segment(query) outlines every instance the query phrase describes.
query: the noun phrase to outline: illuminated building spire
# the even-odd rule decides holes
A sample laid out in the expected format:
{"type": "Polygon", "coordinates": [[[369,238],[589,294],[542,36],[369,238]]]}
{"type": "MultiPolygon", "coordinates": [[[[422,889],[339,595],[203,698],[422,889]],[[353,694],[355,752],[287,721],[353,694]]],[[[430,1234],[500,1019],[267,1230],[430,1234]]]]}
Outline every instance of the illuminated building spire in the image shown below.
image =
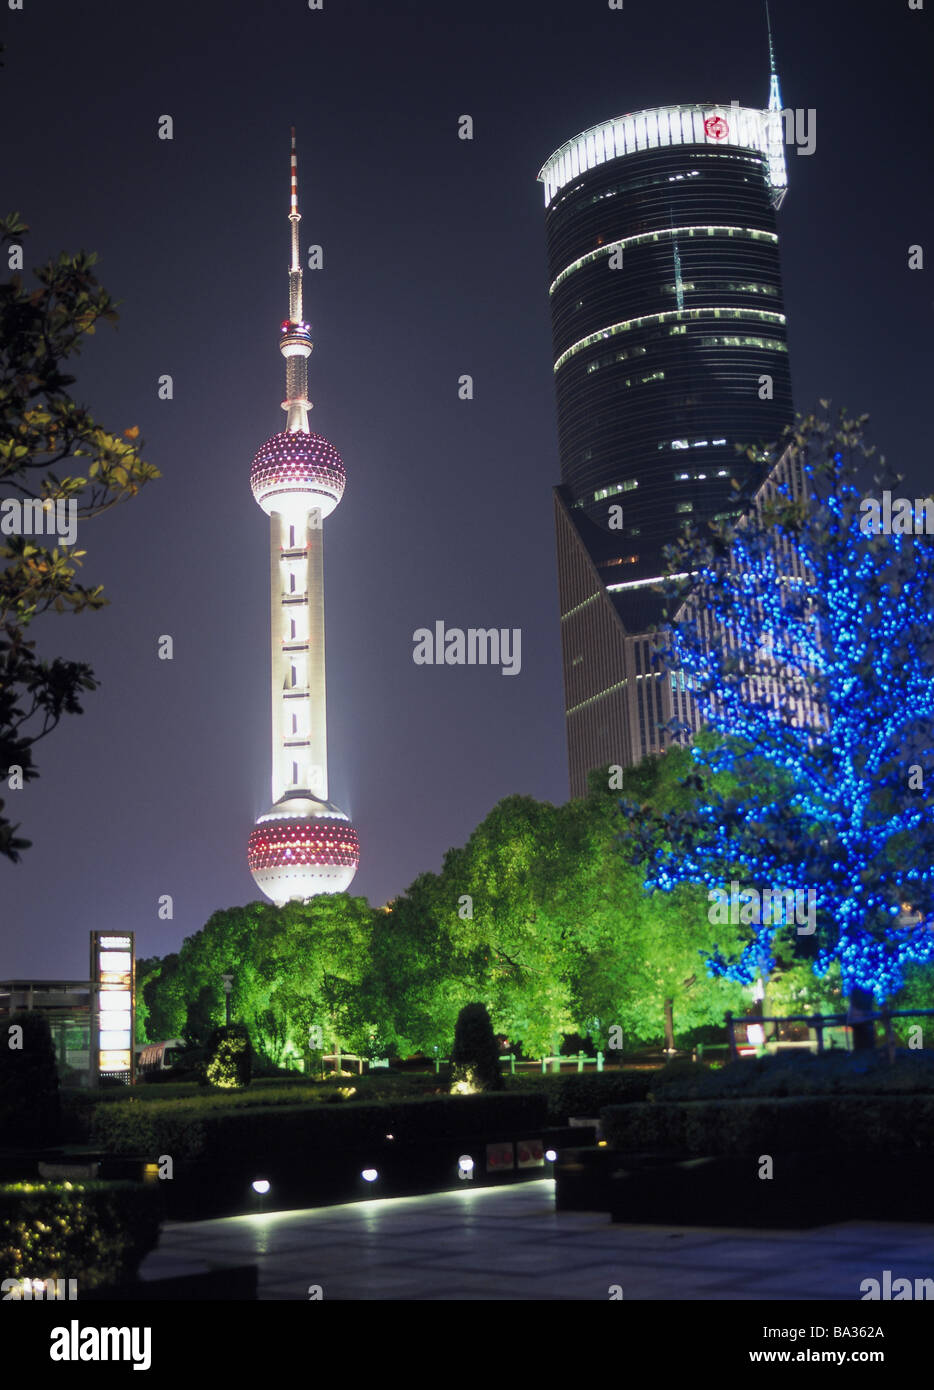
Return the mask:
{"type": "Polygon", "coordinates": [[[309,433],[308,412],[312,407],[308,394],[307,375],[307,360],[312,350],[310,326],[303,321],[302,282],[299,247],[299,224],[301,217],[298,207],[297,174],[297,159],[295,143],[295,127],[291,131],[290,192],[291,255],[289,274],[289,318],[283,323],[280,350],[286,359],[286,397],[281,406],[287,413],[287,431],[309,433]]]}
{"type": "Polygon", "coordinates": [[[769,46],[770,72],[769,100],[766,116],[768,139],[769,180],[771,187],[771,201],[776,209],[780,207],[787,191],[787,169],[785,155],[782,99],[776,65],[768,1],[765,0],[767,27],[769,46]]]}
{"type": "Polygon", "coordinates": [[[770,67],[770,84],[768,110],[772,112],[780,112],[782,108],[782,102],[778,77],[775,60],[773,38],[771,28],[768,0],[765,1],[769,47],[770,67]]]}

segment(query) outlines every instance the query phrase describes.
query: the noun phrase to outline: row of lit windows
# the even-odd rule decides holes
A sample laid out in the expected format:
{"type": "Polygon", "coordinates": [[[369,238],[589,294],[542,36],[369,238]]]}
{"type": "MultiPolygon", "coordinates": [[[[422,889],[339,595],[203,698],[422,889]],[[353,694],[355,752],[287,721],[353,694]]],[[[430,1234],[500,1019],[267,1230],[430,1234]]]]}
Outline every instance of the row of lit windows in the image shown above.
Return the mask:
{"type": "MultiPolygon", "coordinates": [[[[717,291],[760,294],[774,296],[778,295],[778,287],[757,282],[703,281],[700,285],[700,293],[707,293],[717,291]]],[[[682,281],[679,289],[685,291],[695,291],[698,287],[696,281],[682,281]]],[[[676,283],[662,285],[662,290],[666,293],[676,293],[679,287],[676,283]]]]}
{"type": "Polygon", "coordinates": [[[591,705],[624,686],[628,684],[628,677],[620,681],[595,695],[588,698],[576,705],[566,710],[566,716],[569,716],[586,707],[591,705]]]}
{"type": "Polygon", "coordinates": [[[587,365],[587,374],[592,373],[604,366],[612,364],[639,355],[646,355],[648,350],[644,345],[634,349],[622,350],[616,353],[606,355],[587,365]]]}
{"type": "MultiPolygon", "coordinates": [[[[673,181],[672,175],[649,175],[638,179],[632,178],[610,186],[587,200],[575,205],[578,208],[590,206],[604,199],[634,190],[673,181]]],[[[714,159],[727,159],[748,164],[761,171],[764,167],[764,161],[754,156],[730,154],[705,147],[704,154],[699,156],[694,154],[687,156],[693,159],[701,159],[706,163],[714,159]]],[[[570,194],[584,186],[583,178],[560,199],[562,204],[570,194]]],[[[702,175],[706,170],[691,171],[691,177],[702,175]]]]}
{"type": "Polygon", "coordinates": [[[786,321],[785,315],[777,312],[750,308],[710,308],[682,309],[641,316],[618,323],[597,331],[578,341],[559,356],[554,367],[555,373],[573,356],[600,341],[635,328],[666,322],[673,319],[678,321],[670,332],[686,332],[687,321],[725,317],[735,319],[754,320],[783,325],[786,321]]]}
{"type": "Polygon", "coordinates": [[[718,346],[753,346],[768,350],[787,353],[788,349],[786,344],[777,340],[748,336],[705,336],[698,339],[698,344],[703,347],[718,346]]]}
{"type": "MultiPolygon", "coordinates": [[[[726,438],[718,438],[710,440],[700,440],[690,441],[683,438],[669,441],[661,441],[657,443],[657,450],[671,449],[676,450],[682,450],[691,447],[724,446],[728,443],[726,438]]],[[[674,475],[678,478],[683,475],[674,475]]]]}
{"type": "Polygon", "coordinates": [[[630,479],[623,482],[600,490],[594,494],[594,501],[600,501],[617,494],[633,490],[639,486],[638,480],[630,479]]]}
{"type": "Polygon", "coordinates": [[[700,224],[677,228],[667,228],[648,233],[641,233],[613,241],[575,260],[562,270],[552,283],[549,290],[550,295],[570,275],[602,256],[608,256],[618,249],[657,242],[662,238],[680,237],[693,240],[697,234],[703,234],[708,237],[726,236],[733,238],[778,242],[777,234],[756,229],[722,225],[700,224]]]}
{"type": "MultiPolygon", "coordinates": [[[[691,474],[687,472],[678,472],[673,475],[675,481],[706,480],[709,475],[702,472],[691,474]]],[[[728,470],[722,469],[717,471],[716,478],[724,478],[729,476],[728,470]]]]}

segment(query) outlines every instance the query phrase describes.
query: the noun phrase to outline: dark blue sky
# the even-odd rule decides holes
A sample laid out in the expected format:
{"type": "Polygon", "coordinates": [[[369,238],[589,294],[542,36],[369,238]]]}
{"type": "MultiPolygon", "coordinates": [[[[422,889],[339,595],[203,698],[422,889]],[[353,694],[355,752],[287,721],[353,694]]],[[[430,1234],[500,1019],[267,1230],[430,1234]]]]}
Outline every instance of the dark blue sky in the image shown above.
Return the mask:
{"type": "MultiPolygon", "coordinates": [[[[474,0],[472,4],[327,0],[321,13],[293,3],[150,6],[54,0],[6,16],[4,203],[31,224],[27,265],[64,249],[96,249],[102,282],[122,303],[119,329],[103,327],[80,360],[76,392],[113,431],[137,424],[163,477],[133,502],[83,526],[84,582],[103,582],[112,602],[101,614],[46,618],[32,630],[43,652],[91,661],[103,685],[37,751],[42,780],[7,799],[33,846],[17,867],[0,862],[1,977],[85,975],[89,928],[135,929],[140,955],[172,951],[216,909],[258,897],[244,859],[248,833],[269,799],[267,524],[247,486],[253,452],[284,423],[278,325],[286,315],[288,126],[298,127],[303,242],[323,245],[325,269],[306,274],[306,314],[313,326],[312,425],[341,451],[349,478],[344,500],[325,530],[331,796],[353,816],[363,847],[354,889],[380,904],[462,842],[497,800],[517,791],[560,803],[567,794],[551,494],[558,472],[539,166],[564,139],[609,116],[658,104],[698,101],[765,105],[769,85],[763,7],[752,0],[723,0],[718,6],[628,0],[620,13],[598,0],[474,0]],[[450,625],[522,628],[522,672],[515,678],[489,668],[414,666],[412,632],[439,619],[450,625]],[[159,634],[174,636],[175,661],[157,660],[159,634]],[[174,376],[174,401],[157,400],[159,374],[174,376]],[[457,400],[460,374],[474,375],[475,400],[457,400]],[[158,117],[174,116],[174,141],[157,140],[158,117]],[[456,138],[461,113],[474,117],[474,141],[456,138]],[[159,895],[173,895],[174,920],[157,920],[159,895]]],[[[931,254],[931,15],[900,0],[773,0],[773,22],[785,105],[816,110],[816,153],[790,159],[790,191],[779,217],[793,380],[799,410],[825,396],[873,415],[873,438],[916,487],[930,488],[931,274],[906,269],[910,243],[931,254]]]]}

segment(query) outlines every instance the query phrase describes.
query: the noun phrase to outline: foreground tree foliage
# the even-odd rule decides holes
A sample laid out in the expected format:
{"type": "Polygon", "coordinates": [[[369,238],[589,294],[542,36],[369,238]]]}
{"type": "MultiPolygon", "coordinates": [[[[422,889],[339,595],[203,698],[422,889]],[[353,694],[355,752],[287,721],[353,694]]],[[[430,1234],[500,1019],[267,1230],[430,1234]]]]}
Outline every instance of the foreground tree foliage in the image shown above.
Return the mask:
{"type": "MultiPolygon", "coordinates": [[[[670,1044],[701,1025],[722,1023],[727,1008],[742,1012],[747,997],[740,985],[712,978],[704,962],[724,935],[708,923],[706,897],[697,888],[651,898],[642,887],[643,872],[632,858],[634,829],[619,834],[618,794],[606,773],[595,775],[590,796],[557,807],[518,795],[501,801],[462,846],[446,854],[440,872],[420,875],[406,892],[382,910],[348,894],[327,895],[281,908],[259,903],[219,912],[173,956],[146,964],[145,999],[150,1040],[184,1035],[196,1044],[225,1017],[221,975],[233,974],[232,1017],[245,1024],[265,1065],[307,1065],[338,1049],[371,1057],[391,1054],[447,1057],[460,1010],[481,1000],[508,1049],[536,1057],[557,1053],[562,1036],[577,1032],[607,1052],[621,1028],[626,1044],[667,1039],[670,1044]]],[[[625,773],[624,794],[638,795],[647,816],[687,805],[692,795],[682,784],[691,756],[678,747],[625,773]]]]}
{"type": "MultiPolygon", "coordinates": [[[[850,420],[842,411],[835,425],[813,416],[802,420],[789,438],[803,467],[806,497],[798,502],[782,487],[771,503],[739,526],[688,538],[673,559],[672,571],[696,575],[694,615],[672,627],[666,659],[686,671],[705,722],[719,738],[695,741],[692,750],[694,804],[639,823],[648,887],[670,892],[685,884],[722,889],[735,877],[745,888],[802,891],[815,906],[816,931],[802,936],[793,926],[748,917],[742,949],[721,942],[709,958],[713,970],[746,984],[772,968],[778,952],[806,953],[819,977],[837,971],[844,995],[883,1001],[902,986],[907,967],[934,959],[934,781],[934,542],[924,534],[891,534],[866,523],[861,486],[865,417],[850,420]],[[716,617],[732,640],[708,645],[700,620],[701,606],[716,617]],[[781,698],[771,697],[768,682],[778,676],[781,698]],[[795,717],[803,700],[811,704],[808,718],[795,717]]],[[[901,480],[880,473],[872,496],[901,480]]]]}
{"type": "MultiPolygon", "coordinates": [[[[0,732],[0,771],[6,779],[14,768],[22,784],[39,776],[32,749],[68,714],[82,713],[82,695],[98,686],[89,664],[56,657],[41,660],[26,633],[36,618],[51,611],[78,613],[105,605],[102,586],[86,587],[75,578],[87,552],[48,534],[23,535],[15,513],[25,499],[46,504],[75,504],[77,521],[86,521],[136,494],[143,485],[160,474],[139,456],[139,429],[134,425],[118,436],[102,428],[67,390],[76,379],[62,370],[99,321],[117,321],[114,302],[92,274],[96,256],[81,251],[72,257],[64,253],[35,272],[36,287],[27,287],[17,269],[0,287],[0,497],[8,504],[0,520],[0,732]]],[[[22,265],[22,240],[29,229],[17,213],[0,220],[0,241],[12,266],[22,265]]],[[[0,803],[0,853],[15,862],[31,842],[19,837],[0,803]]]]}

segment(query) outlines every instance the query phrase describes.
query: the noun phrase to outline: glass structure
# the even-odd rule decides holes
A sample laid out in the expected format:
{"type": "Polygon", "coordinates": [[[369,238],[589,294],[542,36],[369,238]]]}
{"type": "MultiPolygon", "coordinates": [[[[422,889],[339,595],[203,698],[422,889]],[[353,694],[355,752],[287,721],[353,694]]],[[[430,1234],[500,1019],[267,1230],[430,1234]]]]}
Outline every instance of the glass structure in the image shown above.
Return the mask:
{"type": "Polygon", "coordinates": [[[561,481],[555,495],[565,695],[572,796],[586,793],[588,771],[607,764],[626,766],[665,746],[661,725],[678,712],[677,691],[650,666],[650,635],[661,619],[664,601],[655,586],[665,569],[664,551],[685,524],[741,514],[763,482],[763,472],[736,448],[774,443],[793,414],[776,216],[786,188],[782,119],[776,78],[768,109],[690,105],[663,107],[605,121],[564,144],[538,174],[544,187],[561,481]]]}

